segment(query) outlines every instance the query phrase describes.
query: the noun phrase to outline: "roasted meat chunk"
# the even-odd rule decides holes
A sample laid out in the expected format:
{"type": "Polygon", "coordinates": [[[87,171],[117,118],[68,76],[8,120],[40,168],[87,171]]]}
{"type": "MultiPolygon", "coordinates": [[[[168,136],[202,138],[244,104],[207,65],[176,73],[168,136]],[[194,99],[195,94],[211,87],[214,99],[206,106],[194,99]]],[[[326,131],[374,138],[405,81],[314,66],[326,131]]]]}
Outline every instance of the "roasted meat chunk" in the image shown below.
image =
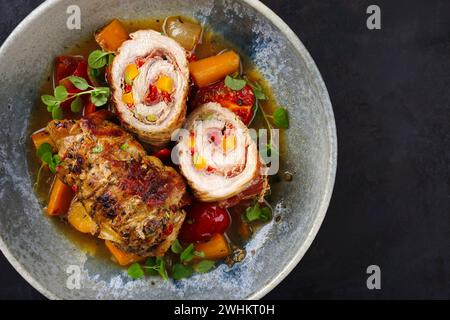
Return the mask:
{"type": "Polygon", "coordinates": [[[158,158],[146,155],[145,150],[133,137],[118,126],[104,118],[106,113],[96,112],[90,116],[77,120],[55,120],[50,122],[46,128],[58,148],[62,162],[57,171],[58,177],[77,193],[72,206],[82,207],[93,227],[88,229],[94,236],[114,242],[116,246],[125,251],[143,256],[159,256],[164,254],[176,238],[185,216],[183,208],[188,203],[185,184],[182,178],[173,168],[164,166],[158,158]]]}

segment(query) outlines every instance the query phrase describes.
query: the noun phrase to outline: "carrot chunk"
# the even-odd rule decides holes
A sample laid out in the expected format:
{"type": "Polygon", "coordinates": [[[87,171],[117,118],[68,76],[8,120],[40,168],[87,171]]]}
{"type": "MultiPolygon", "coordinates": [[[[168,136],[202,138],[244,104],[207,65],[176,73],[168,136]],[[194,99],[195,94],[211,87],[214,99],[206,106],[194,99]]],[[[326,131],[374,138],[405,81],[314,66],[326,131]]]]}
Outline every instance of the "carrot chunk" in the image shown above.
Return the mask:
{"type": "Polygon", "coordinates": [[[51,216],[56,216],[63,215],[67,213],[74,195],[74,193],[70,187],[65,184],[57,177],[56,177],[53,183],[47,208],[47,214],[51,216]]]}
{"type": "Polygon", "coordinates": [[[105,242],[106,246],[113,256],[121,266],[125,266],[135,262],[137,262],[143,259],[144,258],[135,254],[125,252],[116,247],[111,241],[107,240],[105,242]]]}
{"type": "Polygon", "coordinates": [[[32,134],[31,137],[32,140],[37,151],[38,147],[44,143],[48,143],[54,148],[55,148],[54,144],[51,138],[50,139],[50,134],[45,130],[41,130],[32,134]]]}
{"type": "Polygon", "coordinates": [[[220,80],[233,73],[239,70],[240,58],[238,54],[233,51],[228,51],[219,55],[218,55],[195,61],[190,63],[189,67],[191,75],[196,85],[200,87],[204,87],[215,82],[220,80]]]}
{"type": "Polygon", "coordinates": [[[226,257],[231,254],[231,251],[227,240],[223,234],[215,234],[209,241],[195,244],[195,250],[200,252],[200,251],[204,253],[204,259],[213,260],[217,260],[222,259],[226,257]]]}
{"type": "Polygon", "coordinates": [[[95,33],[95,39],[100,46],[104,51],[116,52],[118,48],[122,45],[123,42],[129,38],[129,35],[122,23],[118,20],[114,19],[95,33]]]}

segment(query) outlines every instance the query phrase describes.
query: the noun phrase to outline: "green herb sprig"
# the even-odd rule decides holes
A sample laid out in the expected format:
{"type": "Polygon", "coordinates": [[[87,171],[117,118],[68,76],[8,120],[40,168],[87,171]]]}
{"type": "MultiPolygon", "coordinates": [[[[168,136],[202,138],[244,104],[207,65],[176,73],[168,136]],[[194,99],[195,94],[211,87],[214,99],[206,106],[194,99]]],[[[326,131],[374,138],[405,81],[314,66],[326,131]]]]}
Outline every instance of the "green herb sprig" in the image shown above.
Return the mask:
{"type": "Polygon", "coordinates": [[[88,57],[88,66],[93,69],[100,69],[107,65],[111,64],[115,56],[113,52],[107,52],[100,50],[93,50],[88,57]]]}
{"type": "Polygon", "coordinates": [[[249,222],[256,221],[258,220],[263,222],[267,222],[271,220],[272,216],[272,212],[271,208],[267,206],[261,207],[259,203],[257,201],[254,205],[246,209],[247,210],[243,213],[244,217],[244,221],[249,222]]]}
{"type": "Polygon", "coordinates": [[[90,94],[92,103],[96,106],[101,106],[107,103],[110,93],[109,87],[96,87],[89,85],[87,81],[84,78],[76,76],[70,76],[66,78],[78,89],[83,91],[76,93],[69,93],[65,87],[61,85],[57,86],[54,90],[54,95],[42,95],[41,98],[42,102],[47,106],[47,110],[52,113],[52,119],[62,119],[62,113],[61,104],[70,99],[74,99],[71,103],[71,110],[74,112],[79,112],[82,107],[82,103],[81,96],[83,95],[90,94]]]}
{"type": "Polygon", "coordinates": [[[42,143],[39,147],[37,151],[37,156],[42,160],[43,164],[47,164],[49,168],[52,173],[56,173],[56,167],[61,163],[61,159],[59,155],[57,154],[53,154],[53,149],[52,147],[49,143],[45,142],[47,143],[42,143]]]}
{"type": "Polygon", "coordinates": [[[147,259],[144,265],[142,265],[136,262],[131,265],[130,266],[127,271],[128,275],[135,280],[143,277],[146,273],[150,275],[159,275],[165,282],[169,279],[165,264],[164,258],[159,257],[155,258],[153,257],[147,259]]]}
{"type": "MultiPolygon", "coordinates": [[[[195,257],[204,257],[204,253],[196,251],[194,245],[190,244],[184,249],[178,239],[171,244],[171,251],[180,256],[180,263],[177,263],[172,266],[170,276],[175,280],[180,280],[192,276],[195,272],[200,273],[205,273],[211,270],[215,266],[215,262],[210,260],[202,260],[199,262],[192,265],[186,264],[189,262],[195,257]]],[[[137,263],[133,263],[128,269],[128,274],[131,278],[136,279],[142,278],[146,274],[155,276],[159,276],[164,280],[168,280],[169,276],[167,272],[165,263],[163,258],[160,257],[156,258],[151,258],[147,259],[144,265],[137,263]]]]}

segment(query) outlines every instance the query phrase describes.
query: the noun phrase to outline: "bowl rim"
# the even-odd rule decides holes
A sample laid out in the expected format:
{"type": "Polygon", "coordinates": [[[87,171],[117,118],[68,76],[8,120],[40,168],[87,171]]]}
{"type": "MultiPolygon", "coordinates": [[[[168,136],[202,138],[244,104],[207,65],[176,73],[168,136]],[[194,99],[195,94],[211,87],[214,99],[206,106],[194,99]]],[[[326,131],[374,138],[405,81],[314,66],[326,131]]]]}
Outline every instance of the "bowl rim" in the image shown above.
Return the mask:
{"type": "MultiPolygon", "coordinates": [[[[307,235],[305,240],[297,251],[292,257],[288,264],[284,266],[283,270],[273,277],[270,281],[266,283],[257,291],[246,297],[244,299],[253,300],[260,299],[277,286],[295,267],[300,261],[310,246],[318,232],[326,214],[333,190],[335,180],[337,164],[337,135],[334,115],[329,95],[322,77],[313,59],[303,44],[298,37],[282,19],[264,4],[258,0],[237,0],[253,8],[265,17],[272,23],[284,34],[304,60],[309,71],[315,80],[316,89],[321,98],[321,102],[324,110],[327,123],[327,131],[329,150],[328,164],[326,182],[323,195],[317,210],[317,214],[315,218],[311,229],[307,235]]],[[[57,300],[61,300],[62,298],[54,294],[32,276],[14,256],[9,250],[0,234],[0,249],[8,261],[21,276],[35,289],[49,299],[57,300]]],[[[13,30],[0,47],[0,57],[8,46],[14,42],[16,37],[20,34],[27,25],[36,19],[49,8],[64,0],[46,0],[29,13],[13,30]]]]}

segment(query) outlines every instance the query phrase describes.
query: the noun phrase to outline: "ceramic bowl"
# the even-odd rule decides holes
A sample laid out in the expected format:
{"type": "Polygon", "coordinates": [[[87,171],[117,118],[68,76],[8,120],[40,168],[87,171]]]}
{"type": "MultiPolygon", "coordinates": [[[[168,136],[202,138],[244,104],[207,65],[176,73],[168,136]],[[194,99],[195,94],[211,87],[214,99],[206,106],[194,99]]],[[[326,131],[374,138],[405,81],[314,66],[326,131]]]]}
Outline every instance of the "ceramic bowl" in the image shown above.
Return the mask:
{"type": "Polygon", "coordinates": [[[15,29],[0,49],[0,123],[0,246],[1,250],[18,272],[34,287],[48,298],[59,299],[250,299],[261,298],[279,283],[298,263],[312,242],[324,218],[331,195],[335,177],[337,145],[334,118],[328,94],[320,74],[310,55],[297,37],[281,19],[260,2],[251,0],[82,0],[76,1],[81,13],[81,29],[69,30],[66,25],[68,7],[75,2],[71,0],[49,0],[37,8],[15,29]],[[164,282],[150,277],[132,282],[126,271],[104,260],[95,258],[81,250],[57,228],[54,222],[43,214],[42,207],[34,193],[26,155],[27,146],[30,142],[28,127],[31,109],[35,108],[40,86],[50,70],[53,58],[78,41],[91,35],[96,28],[112,18],[131,19],[162,17],[176,14],[194,17],[231,41],[252,59],[272,87],[278,103],[288,109],[291,125],[286,136],[287,154],[279,170],[294,172],[293,181],[280,181],[274,184],[273,202],[275,219],[260,230],[246,245],[247,255],[245,260],[231,268],[224,264],[207,274],[199,274],[185,280],[164,282]],[[74,288],[70,276],[80,270],[80,286],[74,288]]]}

